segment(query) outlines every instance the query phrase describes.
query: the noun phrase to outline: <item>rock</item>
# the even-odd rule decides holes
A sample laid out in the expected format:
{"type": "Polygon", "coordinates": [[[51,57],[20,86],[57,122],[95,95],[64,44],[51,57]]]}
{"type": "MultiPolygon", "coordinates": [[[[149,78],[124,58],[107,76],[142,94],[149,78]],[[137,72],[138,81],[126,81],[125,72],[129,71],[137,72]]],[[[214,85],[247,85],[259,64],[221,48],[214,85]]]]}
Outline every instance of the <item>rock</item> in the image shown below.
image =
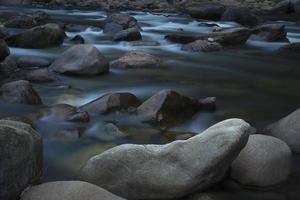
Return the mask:
{"type": "Polygon", "coordinates": [[[154,56],[144,52],[140,51],[130,51],[118,59],[113,61],[110,63],[111,67],[116,68],[128,69],[137,68],[157,68],[161,66],[161,60],[158,58],[154,56]]]}
{"type": "Polygon", "coordinates": [[[86,44],[81,44],[73,46],[67,50],[56,59],[49,68],[52,71],[63,74],[70,75],[97,75],[107,73],[109,72],[109,64],[107,60],[101,53],[97,48],[92,45],[86,44]]]}
{"type": "Polygon", "coordinates": [[[17,61],[17,63],[18,67],[23,68],[41,68],[50,66],[51,62],[48,59],[40,57],[32,56],[21,56],[17,61]]]}
{"type": "Polygon", "coordinates": [[[130,28],[137,28],[139,29],[138,23],[136,19],[128,14],[124,13],[113,13],[109,15],[108,15],[104,23],[104,33],[113,34],[115,34],[123,30],[130,28]]]}
{"type": "Polygon", "coordinates": [[[193,52],[205,52],[218,51],[222,49],[222,47],[219,43],[215,42],[211,42],[204,40],[197,40],[193,42],[185,45],[182,48],[183,50],[193,52]]]}
{"type": "Polygon", "coordinates": [[[0,40],[0,62],[4,60],[8,55],[9,57],[10,51],[5,41],[1,39],[0,40]]]}
{"type": "Polygon", "coordinates": [[[32,1],[33,0],[0,0],[0,4],[9,5],[31,5],[32,1]]]}
{"type": "Polygon", "coordinates": [[[93,114],[106,114],[111,112],[116,111],[127,109],[131,107],[138,107],[141,103],[139,99],[134,95],[130,93],[108,93],[82,106],[81,109],[93,114]]]}
{"type": "Polygon", "coordinates": [[[192,16],[193,18],[209,20],[220,20],[222,15],[224,11],[224,7],[220,4],[212,3],[200,3],[199,5],[191,7],[189,7],[186,9],[188,14],[192,16]]]}
{"type": "Polygon", "coordinates": [[[241,45],[245,43],[251,35],[251,31],[249,29],[245,28],[228,28],[230,29],[225,29],[221,31],[209,33],[207,34],[189,35],[183,34],[170,34],[165,37],[167,39],[174,42],[179,43],[185,44],[193,42],[197,40],[207,40],[211,42],[217,42],[224,46],[233,45],[241,45]]]}
{"type": "Polygon", "coordinates": [[[89,183],[78,181],[61,181],[59,182],[50,182],[35,186],[32,187],[22,195],[21,200],[84,200],[122,200],[126,200],[113,194],[101,188],[89,183]]]}
{"type": "Polygon", "coordinates": [[[105,125],[101,122],[102,123],[96,123],[86,130],[84,134],[89,137],[102,141],[114,141],[121,138],[125,137],[126,135],[121,131],[113,124],[112,123],[106,124],[105,125]]]}
{"type": "Polygon", "coordinates": [[[34,105],[38,105],[42,104],[41,98],[40,97],[36,91],[35,91],[30,83],[30,82],[23,80],[18,80],[20,81],[15,81],[7,83],[1,86],[0,91],[1,98],[6,101],[11,103],[30,104],[34,105]]]}
{"type": "Polygon", "coordinates": [[[233,161],[246,144],[249,136],[248,131],[251,126],[242,120],[236,119],[230,119],[217,124],[198,135],[185,141],[178,141],[164,145],[136,145],[132,144],[122,145],[111,149],[99,155],[92,157],[81,170],[81,179],[104,188],[122,197],[133,200],[140,199],[170,199],[179,198],[197,191],[203,190],[222,180],[225,174],[233,161]]]}
{"type": "Polygon", "coordinates": [[[257,35],[263,39],[264,40],[269,42],[280,41],[288,41],[287,36],[287,32],[285,28],[285,25],[277,24],[265,24],[254,28],[253,31],[253,33],[257,35]]]}
{"type": "Polygon", "coordinates": [[[35,49],[43,48],[47,48],[49,47],[61,45],[63,42],[65,37],[65,33],[61,27],[57,24],[47,24],[42,26],[38,26],[20,33],[7,37],[6,41],[7,41],[8,45],[16,47],[25,48],[37,48],[35,49]]]}
{"type": "Polygon", "coordinates": [[[283,52],[292,53],[300,53],[300,42],[296,43],[292,43],[287,45],[282,46],[279,50],[283,52]]]}
{"type": "Polygon", "coordinates": [[[85,43],[85,39],[80,35],[77,35],[70,39],[71,42],[77,44],[84,44],[85,43]]]}
{"type": "Polygon", "coordinates": [[[46,69],[37,69],[29,72],[25,74],[25,79],[32,82],[37,82],[41,83],[46,82],[52,82],[56,80],[56,78],[54,74],[48,71],[47,67],[46,69]]]}
{"type": "Polygon", "coordinates": [[[13,16],[10,18],[4,23],[6,27],[13,28],[27,29],[46,24],[49,21],[50,17],[49,15],[42,11],[38,11],[31,15],[21,15],[13,16]]]}
{"type": "Polygon", "coordinates": [[[140,106],[138,107],[137,112],[138,116],[143,122],[147,122],[157,124],[166,124],[176,122],[182,122],[190,119],[193,115],[199,111],[199,105],[198,100],[189,98],[171,90],[162,90],[151,97],[147,100],[140,106]]]}
{"type": "Polygon", "coordinates": [[[1,39],[5,38],[8,34],[8,30],[3,26],[4,25],[0,23],[0,39],[1,39]]]}
{"type": "Polygon", "coordinates": [[[283,182],[288,179],[291,171],[292,159],[292,154],[290,149],[286,143],[276,138],[270,136],[260,135],[251,135],[245,148],[241,152],[237,158],[233,163],[230,172],[230,177],[235,180],[242,184],[247,186],[262,187],[273,186],[283,182]]]}
{"type": "Polygon", "coordinates": [[[199,107],[200,105],[201,110],[205,110],[214,111],[216,110],[216,97],[206,97],[208,98],[201,99],[197,102],[199,102],[199,107]]]}
{"type": "Polygon", "coordinates": [[[258,19],[257,17],[249,8],[245,7],[228,7],[223,14],[222,19],[224,21],[234,21],[242,25],[247,26],[253,26],[257,25],[258,21],[258,19]]]}
{"type": "Polygon", "coordinates": [[[30,125],[20,122],[13,121],[9,120],[0,120],[0,163],[1,161],[0,170],[0,199],[7,200],[18,200],[21,193],[26,187],[39,181],[39,179],[42,175],[42,157],[43,153],[42,144],[42,138],[36,131],[32,129],[30,125]]]}
{"type": "Polygon", "coordinates": [[[271,10],[271,12],[281,12],[288,13],[293,12],[293,8],[291,7],[293,7],[291,3],[291,0],[284,0],[282,1],[281,1],[274,6],[271,10]]]}
{"type": "Polygon", "coordinates": [[[9,56],[7,57],[6,57],[4,61],[1,63],[0,64],[0,76],[10,77],[16,72],[19,70],[15,61],[9,56]]]}
{"type": "Polygon", "coordinates": [[[82,32],[86,30],[86,29],[90,27],[87,25],[71,24],[67,24],[65,28],[67,32],[82,32]]]}
{"type": "Polygon", "coordinates": [[[293,9],[296,14],[300,14],[300,0],[292,0],[292,3],[293,9]]]}
{"type": "Polygon", "coordinates": [[[292,150],[292,151],[296,153],[300,153],[300,133],[299,135],[300,129],[300,122],[299,124],[300,118],[300,108],[289,115],[270,125],[265,128],[262,132],[263,133],[280,139],[287,143],[292,150]]]}
{"type": "Polygon", "coordinates": [[[56,105],[41,112],[43,112],[43,116],[50,120],[55,121],[59,121],[78,122],[88,122],[90,118],[89,119],[89,114],[83,110],[79,108],[74,107],[70,105],[64,104],[58,104],[56,105]]]}
{"type": "Polygon", "coordinates": [[[114,41],[133,41],[140,40],[142,39],[142,35],[141,34],[137,28],[127,28],[129,29],[123,30],[115,34],[113,38],[114,41]]]}

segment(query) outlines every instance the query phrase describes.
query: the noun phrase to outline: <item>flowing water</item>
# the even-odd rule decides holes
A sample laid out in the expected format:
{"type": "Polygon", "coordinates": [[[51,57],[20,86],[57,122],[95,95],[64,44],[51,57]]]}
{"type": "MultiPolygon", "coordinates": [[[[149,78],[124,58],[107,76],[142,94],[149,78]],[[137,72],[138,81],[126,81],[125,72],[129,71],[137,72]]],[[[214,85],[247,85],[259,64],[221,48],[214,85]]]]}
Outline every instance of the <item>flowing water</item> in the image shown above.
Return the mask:
{"type": "MultiPolygon", "coordinates": [[[[197,33],[210,32],[212,28],[209,24],[216,23],[212,22],[196,21],[187,16],[174,14],[166,14],[135,12],[130,13],[136,18],[143,29],[142,33],[144,44],[125,42],[112,42],[110,36],[106,35],[98,28],[107,15],[103,11],[58,10],[6,7],[0,6],[1,15],[9,15],[13,13],[30,13],[40,10],[47,12],[55,22],[59,22],[87,25],[86,29],[79,32],[67,32],[68,39],[78,34],[85,38],[86,42],[94,45],[110,60],[114,60],[130,50],[142,50],[159,57],[163,60],[163,67],[157,69],[111,70],[109,74],[95,77],[75,77],[59,76],[60,82],[41,84],[34,84],[45,105],[53,105],[59,103],[65,103],[76,106],[82,105],[108,92],[131,92],[143,100],[163,89],[173,89],[190,97],[199,98],[210,96],[217,97],[217,111],[213,113],[200,112],[190,120],[183,124],[169,129],[174,131],[193,132],[198,133],[217,122],[229,118],[243,118],[259,129],[297,109],[300,101],[300,58],[295,55],[279,54],[276,49],[287,43],[268,43],[251,37],[245,46],[226,48],[220,52],[208,53],[191,53],[182,51],[180,45],[165,41],[164,36],[169,33],[197,33]],[[160,45],[154,45],[156,41],[160,45]]],[[[128,143],[165,143],[169,141],[167,137],[158,130],[144,124],[137,123],[135,119],[119,113],[93,118],[89,124],[59,123],[52,123],[46,119],[42,119],[37,123],[37,128],[44,138],[44,158],[45,162],[44,181],[74,179],[76,172],[87,158],[119,144],[128,143]],[[98,122],[112,122],[129,135],[125,138],[109,141],[98,141],[85,137],[79,138],[60,138],[63,130],[68,130],[67,134],[80,132],[93,124],[98,122]]],[[[17,58],[21,56],[28,55],[43,57],[53,60],[62,52],[70,46],[67,38],[62,47],[41,50],[10,48],[12,56],[17,58]]],[[[300,178],[299,173],[299,158],[295,157],[294,174],[289,182],[280,193],[289,199],[299,199],[300,178]]],[[[37,111],[38,107],[0,103],[0,117],[15,116],[22,116],[37,111]]],[[[288,31],[288,37],[291,42],[300,42],[300,27],[289,21],[273,21],[273,23],[285,23],[288,31]]],[[[234,27],[239,25],[231,22],[217,22],[220,27],[234,27]]],[[[9,31],[19,31],[14,28],[9,31]]]]}

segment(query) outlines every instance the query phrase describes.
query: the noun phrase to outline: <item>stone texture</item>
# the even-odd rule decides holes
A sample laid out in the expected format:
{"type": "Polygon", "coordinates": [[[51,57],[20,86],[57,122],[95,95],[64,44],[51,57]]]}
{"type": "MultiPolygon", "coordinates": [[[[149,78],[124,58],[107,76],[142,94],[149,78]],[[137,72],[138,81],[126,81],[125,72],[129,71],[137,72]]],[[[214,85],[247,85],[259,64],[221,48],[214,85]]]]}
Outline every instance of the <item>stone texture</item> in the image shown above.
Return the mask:
{"type": "Polygon", "coordinates": [[[211,42],[204,40],[197,40],[193,42],[185,45],[182,48],[183,50],[193,52],[206,52],[219,51],[223,48],[222,47],[219,43],[215,42],[211,42]]]}

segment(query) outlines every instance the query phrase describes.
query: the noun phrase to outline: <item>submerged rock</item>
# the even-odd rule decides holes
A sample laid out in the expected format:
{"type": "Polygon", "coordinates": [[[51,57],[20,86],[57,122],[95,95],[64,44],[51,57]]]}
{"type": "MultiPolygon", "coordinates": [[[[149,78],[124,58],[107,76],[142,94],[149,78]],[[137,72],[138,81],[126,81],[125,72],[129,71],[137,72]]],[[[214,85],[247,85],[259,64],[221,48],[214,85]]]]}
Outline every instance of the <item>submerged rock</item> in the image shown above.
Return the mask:
{"type": "Polygon", "coordinates": [[[86,130],[84,134],[89,137],[92,138],[102,141],[114,141],[118,139],[122,138],[126,136],[122,131],[120,131],[118,127],[111,123],[107,124],[103,124],[102,122],[100,123],[96,123],[86,130]]]}
{"type": "Polygon", "coordinates": [[[35,91],[30,83],[30,82],[23,80],[18,80],[20,81],[15,81],[7,83],[1,86],[0,91],[1,98],[6,101],[12,103],[28,104],[37,105],[41,105],[42,103],[41,99],[37,92],[35,91]]]}
{"type": "Polygon", "coordinates": [[[17,63],[18,67],[23,68],[39,68],[46,67],[50,66],[51,62],[48,59],[40,57],[34,56],[21,56],[17,61],[17,63]]]}
{"type": "Polygon", "coordinates": [[[254,28],[253,31],[253,33],[257,35],[263,39],[264,40],[269,42],[280,41],[288,41],[287,36],[287,32],[285,28],[285,25],[279,24],[265,24],[254,28]]]}
{"type": "Polygon", "coordinates": [[[61,181],[59,182],[50,182],[35,186],[31,187],[29,190],[25,191],[20,200],[101,200],[126,200],[113,194],[95,185],[88,183],[80,181],[61,181]]]}
{"type": "Polygon", "coordinates": [[[264,134],[272,136],[280,139],[287,143],[294,153],[300,153],[300,108],[289,115],[272,124],[268,126],[262,131],[264,134]]]}
{"type": "Polygon", "coordinates": [[[130,51],[118,59],[113,61],[110,63],[111,67],[116,68],[128,69],[137,68],[157,68],[161,66],[161,60],[158,58],[154,56],[144,52],[140,51],[130,51]]]}
{"type": "Polygon", "coordinates": [[[113,13],[109,15],[108,15],[104,23],[104,33],[115,34],[123,30],[130,28],[137,28],[139,29],[138,23],[136,19],[128,14],[124,13],[113,13]]]}
{"type": "Polygon", "coordinates": [[[141,40],[142,38],[142,36],[140,32],[137,28],[127,28],[129,29],[123,30],[115,34],[113,40],[116,41],[132,41],[141,40]]]}
{"type": "Polygon", "coordinates": [[[65,33],[61,27],[57,24],[45,24],[47,25],[38,26],[28,30],[26,30],[20,33],[7,37],[6,41],[7,41],[8,45],[16,47],[27,48],[37,48],[35,49],[43,48],[47,48],[49,47],[61,45],[63,42],[65,37],[65,33]]]}
{"type": "Polygon", "coordinates": [[[292,43],[287,45],[282,46],[279,50],[282,52],[291,53],[300,53],[300,42],[296,43],[292,43]]]}
{"type": "Polygon", "coordinates": [[[198,135],[185,141],[177,141],[164,145],[136,145],[132,144],[122,145],[109,150],[99,155],[92,157],[81,170],[81,178],[86,181],[93,183],[125,198],[132,199],[167,199],[178,198],[209,187],[218,182],[222,179],[232,163],[246,144],[249,136],[248,131],[251,126],[242,120],[236,119],[227,120],[215,125],[198,135]]]}
{"type": "Polygon", "coordinates": [[[206,52],[219,51],[223,48],[222,47],[219,43],[215,42],[211,42],[204,40],[197,40],[193,42],[185,45],[182,48],[183,50],[193,52],[206,52]]]}
{"type": "Polygon", "coordinates": [[[42,144],[42,138],[36,131],[32,129],[30,125],[25,123],[8,120],[0,120],[0,163],[1,161],[0,170],[0,199],[7,200],[18,200],[21,193],[26,187],[32,184],[37,183],[42,175],[42,157],[43,153],[42,144]]]}
{"type": "Polygon", "coordinates": [[[92,45],[86,44],[84,45],[82,44],[72,46],[62,54],[53,62],[49,68],[51,72],[52,71],[63,74],[72,75],[97,75],[109,72],[109,64],[107,60],[101,53],[97,48],[92,45]]]}
{"type": "Polygon", "coordinates": [[[0,39],[0,62],[4,60],[8,55],[9,57],[10,51],[6,43],[3,39],[0,39]]]}
{"type": "Polygon", "coordinates": [[[139,99],[134,95],[130,93],[108,93],[82,106],[81,109],[82,109],[92,114],[106,114],[111,112],[116,111],[127,109],[131,107],[138,107],[141,103],[139,99]]]}
{"type": "Polygon", "coordinates": [[[246,7],[228,7],[223,14],[222,19],[224,21],[234,21],[242,25],[247,26],[253,26],[257,25],[258,21],[258,20],[257,16],[253,13],[253,11],[246,7]]]}
{"type": "Polygon", "coordinates": [[[288,179],[291,171],[292,159],[292,154],[290,149],[286,143],[276,138],[270,136],[260,135],[251,135],[247,144],[245,148],[241,152],[237,158],[233,163],[230,172],[230,177],[235,180],[244,185],[249,186],[260,187],[264,187],[273,186],[279,184],[288,179]]]}

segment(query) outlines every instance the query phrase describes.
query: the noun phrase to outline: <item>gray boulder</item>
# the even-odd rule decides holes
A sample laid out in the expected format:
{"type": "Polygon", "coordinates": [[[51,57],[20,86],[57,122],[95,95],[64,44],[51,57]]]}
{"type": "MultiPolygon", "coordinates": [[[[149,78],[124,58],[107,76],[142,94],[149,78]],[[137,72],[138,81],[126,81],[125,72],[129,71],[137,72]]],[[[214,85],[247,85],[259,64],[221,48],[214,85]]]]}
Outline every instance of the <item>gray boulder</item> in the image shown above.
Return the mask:
{"type": "Polygon", "coordinates": [[[81,170],[81,179],[104,188],[122,197],[133,200],[142,199],[170,199],[178,198],[209,187],[222,180],[230,165],[247,143],[248,139],[249,124],[239,119],[230,119],[217,124],[208,129],[202,133],[185,141],[177,141],[164,145],[136,145],[132,144],[122,145],[111,149],[99,155],[92,157],[81,170]]]}
{"type": "Polygon", "coordinates": [[[251,135],[245,148],[241,152],[237,158],[233,163],[230,172],[230,177],[235,180],[242,184],[247,186],[262,187],[273,186],[279,184],[288,179],[291,171],[292,153],[290,149],[286,143],[276,138],[270,136],[262,135],[256,134],[258,135],[251,135]]]}
{"type": "Polygon", "coordinates": [[[18,68],[16,63],[13,58],[12,59],[9,55],[8,58],[7,56],[1,64],[0,62],[0,76],[9,77],[11,77],[15,72],[19,71],[19,68],[18,68]]]}
{"type": "Polygon", "coordinates": [[[48,82],[52,82],[56,80],[58,80],[57,79],[53,73],[49,72],[47,68],[43,68],[45,69],[38,69],[30,71],[25,74],[25,79],[31,82],[44,83],[48,82]]]}
{"type": "Polygon", "coordinates": [[[219,43],[215,42],[211,42],[204,40],[197,40],[193,42],[185,45],[182,48],[182,50],[193,52],[206,52],[219,51],[223,48],[222,47],[219,43]]]}
{"type": "Polygon", "coordinates": [[[30,82],[24,80],[21,80],[17,81],[13,81],[5,84],[0,87],[0,95],[2,99],[8,102],[13,103],[28,104],[37,105],[41,105],[42,103],[41,99],[37,92],[35,91],[30,83],[30,82]]]}
{"type": "Polygon", "coordinates": [[[18,67],[23,68],[38,68],[47,67],[51,65],[51,63],[48,59],[40,57],[34,56],[21,56],[17,61],[17,63],[18,67]]]}
{"type": "Polygon", "coordinates": [[[234,21],[242,25],[247,26],[253,26],[257,25],[258,21],[258,19],[256,15],[255,15],[253,11],[246,7],[228,7],[225,11],[222,16],[222,20],[227,21],[234,21]]]}
{"type": "Polygon", "coordinates": [[[254,28],[253,30],[253,34],[257,35],[264,40],[269,42],[280,41],[288,41],[287,36],[287,32],[285,28],[285,25],[279,24],[265,24],[254,28]]]}
{"type": "Polygon", "coordinates": [[[138,28],[139,30],[139,26],[137,20],[133,17],[128,14],[124,13],[113,13],[109,15],[108,15],[104,23],[104,33],[113,34],[115,34],[123,30],[130,28],[138,28]]]}
{"type": "Polygon", "coordinates": [[[296,153],[300,153],[300,108],[289,115],[270,125],[265,128],[262,132],[263,133],[280,139],[287,143],[292,150],[292,151],[296,153]]]}
{"type": "Polygon", "coordinates": [[[88,113],[95,114],[106,114],[111,112],[116,111],[127,109],[131,107],[138,107],[141,103],[139,99],[134,95],[130,93],[108,93],[82,106],[81,109],[87,111],[88,113]]]}
{"type": "Polygon", "coordinates": [[[110,63],[111,67],[116,68],[126,69],[145,68],[157,68],[161,66],[161,60],[158,58],[150,54],[140,51],[130,51],[118,59],[113,61],[110,63]]]}
{"type": "Polygon", "coordinates": [[[32,187],[22,195],[21,200],[126,200],[113,194],[101,188],[89,183],[78,181],[61,181],[59,182],[50,182],[35,186],[32,187]]]}
{"type": "Polygon", "coordinates": [[[10,51],[6,43],[3,39],[0,39],[0,62],[4,60],[8,55],[9,57],[10,51]]]}
{"type": "Polygon", "coordinates": [[[32,129],[30,125],[20,122],[13,121],[9,120],[0,120],[0,181],[0,200],[18,200],[21,193],[26,187],[37,182],[42,174],[42,157],[43,153],[42,146],[42,138],[36,131],[32,129]]]}
{"type": "Polygon", "coordinates": [[[52,71],[63,74],[72,75],[97,75],[109,72],[109,64],[107,60],[100,52],[97,48],[92,45],[84,44],[80,44],[73,46],[67,50],[56,59],[49,67],[50,71],[52,71]]]}
{"type": "Polygon", "coordinates": [[[50,16],[46,14],[46,13],[42,11],[38,11],[31,15],[25,14],[25,15],[23,14],[15,16],[13,16],[6,20],[4,24],[6,27],[13,28],[17,28],[26,29],[31,28],[42,25],[43,25],[49,22],[50,16]]]}
{"type": "Polygon", "coordinates": [[[123,30],[115,34],[113,38],[114,41],[132,41],[141,40],[142,38],[142,36],[139,30],[140,29],[134,28],[129,28],[125,30],[123,30]]]}

